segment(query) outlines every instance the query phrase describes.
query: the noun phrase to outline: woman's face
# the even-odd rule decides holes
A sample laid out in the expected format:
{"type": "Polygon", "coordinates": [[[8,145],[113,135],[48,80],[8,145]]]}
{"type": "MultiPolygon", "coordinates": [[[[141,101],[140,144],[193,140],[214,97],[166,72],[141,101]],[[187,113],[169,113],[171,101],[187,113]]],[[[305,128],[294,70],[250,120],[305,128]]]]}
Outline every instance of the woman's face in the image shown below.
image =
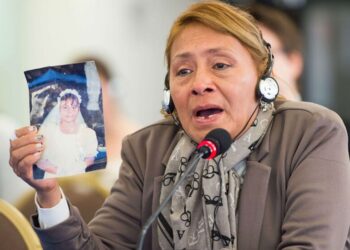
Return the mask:
{"type": "Polygon", "coordinates": [[[185,130],[192,138],[198,142],[202,140],[208,132],[215,128],[224,128],[229,132],[232,138],[235,138],[244,128],[257,105],[255,92],[258,75],[256,66],[251,56],[246,48],[242,46],[240,42],[232,36],[217,32],[200,24],[191,24],[181,31],[171,47],[170,70],[170,89],[180,122],[185,130]]]}
{"type": "Polygon", "coordinates": [[[75,122],[76,119],[79,113],[80,107],[79,108],[79,103],[77,100],[69,98],[70,99],[62,100],[60,102],[60,116],[61,122],[72,123],[70,122],[75,122]]]}

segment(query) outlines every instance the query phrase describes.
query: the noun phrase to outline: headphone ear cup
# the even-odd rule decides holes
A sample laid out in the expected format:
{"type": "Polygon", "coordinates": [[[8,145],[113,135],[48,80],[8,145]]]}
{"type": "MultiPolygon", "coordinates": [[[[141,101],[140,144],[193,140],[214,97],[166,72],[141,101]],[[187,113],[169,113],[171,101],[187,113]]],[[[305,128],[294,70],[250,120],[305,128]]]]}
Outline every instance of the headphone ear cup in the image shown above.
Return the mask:
{"type": "Polygon", "coordinates": [[[277,98],[279,91],[279,87],[277,82],[273,77],[269,76],[261,78],[257,86],[257,98],[267,103],[271,103],[272,102],[277,98]]]}
{"type": "Polygon", "coordinates": [[[163,94],[162,109],[168,114],[172,114],[174,111],[175,107],[170,94],[170,90],[169,89],[165,89],[163,92],[163,94]]]}

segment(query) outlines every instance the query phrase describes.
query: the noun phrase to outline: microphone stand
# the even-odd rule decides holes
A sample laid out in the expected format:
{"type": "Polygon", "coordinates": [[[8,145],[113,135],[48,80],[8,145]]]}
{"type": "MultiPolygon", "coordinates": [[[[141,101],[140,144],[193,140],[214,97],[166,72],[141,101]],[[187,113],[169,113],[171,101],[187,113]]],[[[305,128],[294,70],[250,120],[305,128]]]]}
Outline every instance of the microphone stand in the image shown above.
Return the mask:
{"type": "Polygon", "coordinates": [[[137,250],[142,250],[144,239],[147,231],[150,226],[158,216],[175,192],[179,186],[191,172],[192,172],[199,161],[207,152],[204,150],[197,150],[197,152],[194,156],[192,160],[185,171],[180,178],[173,188],[172,190],[159,206],[157,210],[150,216],[142,228],[139,238],[137,250]]]}

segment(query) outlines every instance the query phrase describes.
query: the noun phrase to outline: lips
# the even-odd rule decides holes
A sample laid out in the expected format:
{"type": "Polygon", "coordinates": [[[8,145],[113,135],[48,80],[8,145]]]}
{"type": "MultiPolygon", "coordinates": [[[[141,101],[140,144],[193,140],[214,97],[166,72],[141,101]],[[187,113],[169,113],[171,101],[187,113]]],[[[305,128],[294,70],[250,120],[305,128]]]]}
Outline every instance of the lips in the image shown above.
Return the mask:
{"type": "Polygon", "coordinates": [[[215,115],[219,114],[223,112],[223,109],[217,106],[206,106],[204,107],[199,107],[194,110],[193,113],[194,116],[199,119],[208,119],[214,116],[215,115]]]}

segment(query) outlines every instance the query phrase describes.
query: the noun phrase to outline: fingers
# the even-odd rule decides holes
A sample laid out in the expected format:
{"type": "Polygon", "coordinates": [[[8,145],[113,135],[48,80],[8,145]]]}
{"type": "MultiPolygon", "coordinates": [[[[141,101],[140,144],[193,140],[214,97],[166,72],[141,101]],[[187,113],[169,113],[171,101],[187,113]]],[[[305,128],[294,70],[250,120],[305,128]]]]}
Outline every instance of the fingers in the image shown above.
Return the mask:
{"type": "Polygon", "coordinates": [[[41,135],[39,135],[35,126],[28,126],[16,130],[14,139],[10,141],[10,156],[9,163],[13,170],[15,174],[25,181],[27,183],[38,191],[44,192],[50,192],[51,189],[57,188],[58,184],[57,181],[52,179],[48,180],[35,180],[33,176],[33,165],[39,161],[44,149],[44,144],[45,138],[41,135]]]}
{"type": "Polygon", "coordinates": [[[38,153],[40,157],[40,155],[44,148],[44,146],[42,142],[35,142],[27,144],[26,144],[11,151],[10,160],[10,165],[14,167],[21,161],[26,157],[33,154],[38,153]]]}
{"type": "Polygon", "coordinates": [[[32,171],[32,165],[39,159],[41,154],[44,149],[43,140],[43,136],[37,134],[36,127],[31,126],[27,127],[21,128],[15,131],[17,139],[11,140],[10,143],[11,144],[10,149],[10,156],[9,163],[12,168],[17,175],[21,177],[27,175],[28,171],[32,171]]]}
{"type": "Polygon", "coordinates": [[[13,150],[23,146],[29,143],[32,143],[39,142],[42,140],[42,136],[37,136],[37,130],[35,126],[28,126],[19,129],[15,131],[16,138],[12,140],[10,140],[10,150],[13,150]]]}
{"type": "Polygon", "coordinates": [[[33,170],[32,168],[36,161],[37,162],[40,158],[41,154],[40,152],[35,152],[37,153],[31,154],[25,157],[20,161],[18,163],[16,167],[14,167],[14,171],[16,174],[18,176],[27,181],[33,179],[33,170]]]}
{"type": "Polygon", "coordinates": [[[20,138],[10,141],[10,153],[18,150],[24,147],[24,148],[28,146],[29,145],[35,145],[40,149],[39,144],[43,144],[44,142],[44,140],[43,135],[36,134],[32,133],[25,135],[20,138]]]}
{"type": "Polygon", "coordinates": [[[15,129],[15,134],[17,138],[23,137],[22,136],[32,132],[36,132],[37,130],[36,126],[26,126],[21,128],[20,128],[16,130],[15,129]]]}

